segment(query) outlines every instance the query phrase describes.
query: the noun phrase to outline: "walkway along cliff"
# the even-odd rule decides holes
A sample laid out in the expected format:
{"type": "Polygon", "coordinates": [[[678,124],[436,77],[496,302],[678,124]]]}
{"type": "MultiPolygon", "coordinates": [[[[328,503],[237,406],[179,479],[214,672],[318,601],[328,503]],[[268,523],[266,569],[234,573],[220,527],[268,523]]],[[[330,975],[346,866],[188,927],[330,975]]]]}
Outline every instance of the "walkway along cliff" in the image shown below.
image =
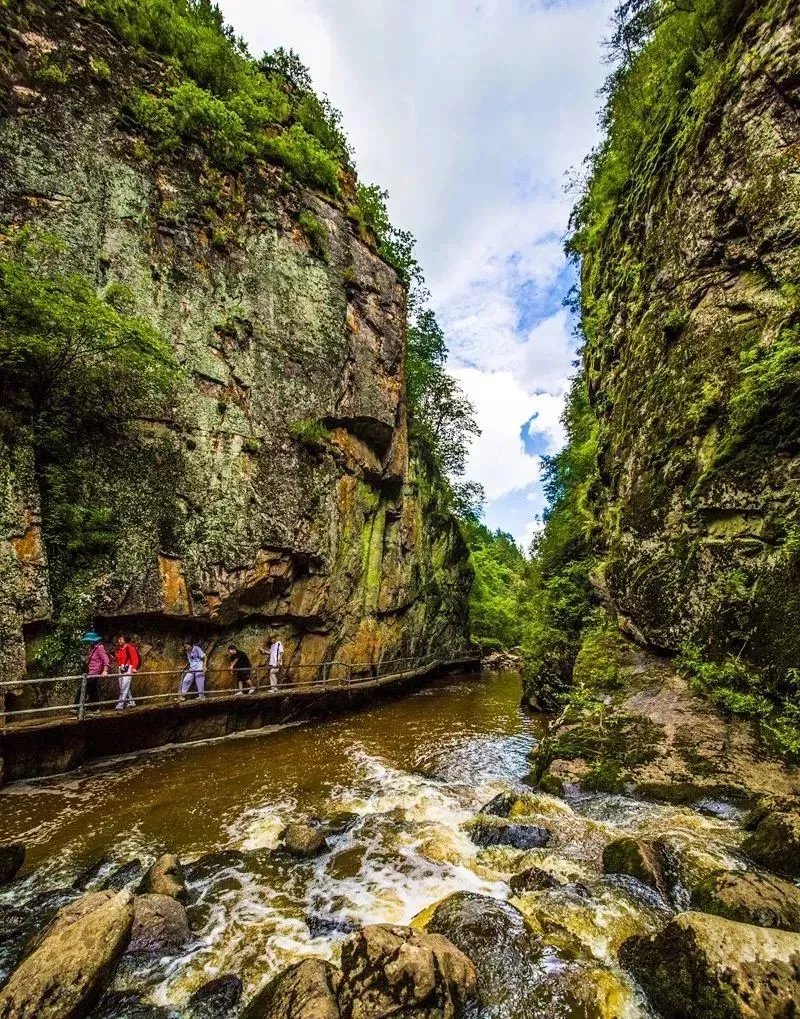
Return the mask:
{"type": "MultiPolygon", "coordinates": [[[[104,631],[130,630],[137,636],[148,670],[180,662],[182,640],[193,634],[210,646],[213,667],[230,639],[253,655],[269,628],[281,635],[288,669],[334,660],[360,662],[462,650],[467,642],[466,601],[471,579],[465,546],[435,466],[410,447],[404,379],[406,290],[358,218],[352,174],[342,170],[326,190],[272,160],[232,157],[220,104],[181,77],[174,61],[143,53],[91,12],[103,4],[57,3],[4,18],[0,142],[1,279],[5,304],[23,308],[14,321],[30,346],[57,327],[72,341],[53,364],[50,380],[86,339],[74,320],[99,334],[133,336],[137,351],[167,340],[168,385],[143,402],[151,378],[123,358],[92,405],[65,414],[63,400],[42,431],[37,393],[10,402],[0,424],[0,677],[15,681],[27,670],[56,673],[80,627],[91,620],[104,631]],[[165,141],[154,111],[168,109],[183,133],[179,146],[165,141]]],[[[328,166],[298,130],[307,157],[328,166]]],[[[263,135],[275,148],[295,127],[283,135],[263,135]]]]}

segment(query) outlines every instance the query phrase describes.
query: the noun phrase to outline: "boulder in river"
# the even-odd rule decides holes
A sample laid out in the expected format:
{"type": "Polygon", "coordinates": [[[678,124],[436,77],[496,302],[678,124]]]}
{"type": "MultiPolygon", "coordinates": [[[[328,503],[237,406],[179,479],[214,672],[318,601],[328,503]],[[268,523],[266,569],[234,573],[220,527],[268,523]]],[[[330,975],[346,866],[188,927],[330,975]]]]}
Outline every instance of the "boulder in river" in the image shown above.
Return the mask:
{"type": "Polygon", "coordinates": [[[471,960],[476,968],[479,1000],[487,1007],[502,1007],[510,1014],[524,1005],[532,983],[538,978],[541,944],[522,914],[508,902],[472,892],[457,892],[440,901],[433,909],[426,910],[425,930],[445,937],[471,960]]]}
{"type": "Polygon", "coordinates": [[[110,874],[103,884],[104,888],[119,891],[131,884],[141,877],[143,867],[140,859],[134,859],[124,864],[110,874]]]}
{"type": "Polygon", "coordinates": [[[191,937],[186,910],[182,903],[170,896],[158,894],[137,895],[134,901],[134,920],[127,952],[137,954],[162,955],[177,954],[187,943],[191,937]]]}
{"type": "Polygon", "coordinates": [[[113,977],[117,964],[128,943],[133,922],[133,904],[130,892],[122,891],[109,898],[97,899],[97,907],[52,931],[12,974],[0,992],[0,1019],[66,1019],[85,1015],[100,998],[113,977]]]}
{"type": "Polygon", "coordinates": [[[233,1014],[241,998],[243,986],[240,978],[233,974],[226,974],[205,983],[192,994],[187,1003],[185,1011],[186,1019],[225,1019],[233,1014]]]}
{"type": "Polygon", "coordinates": [[[540,891],[561,886],[562,882],[547,871],[535,866],[532,866],[512,876],[509,882],[512,893],[517,894],[540,891]]]}
{"type": "Polygon", "coordinates": [[[550,842],[551,832],[546,828],[531,824],[497,822],[485,815],[469,823],[467,831],[471,840],[480,847],[499,846],[508,846],[515,849],[526,850],[544,847],[550,842]]]}
{"type": "Polygon", "coordinates": [[[283,848],[291,855],[301,858],[308,858],[320,855],[328,849],[328,844],[322,831],[309,825],[297,823],[289,825],[282,834],[283,848]]]}
{"type": "Polygon", "coordinates": [[[719,871],[704,879],[692,892],[692,906],[698,910],[757,926],[800,932],[800,888],[789,882],[771,875],[753,872],[735,871],[719,871]]]}
{"type": "Polygon", "coordinates": [[[436,933],[426,933],[406,927],[384,924],[366,926],[346,939],[342,947],[342,981],[337,995],[342,1019],[377,1019],[400,1014],[422,1019],[453,1019],[476,994],[476,971],[471,961],[446,938],[436,933]]]}
{"type": "Polygon", "coordinates": [[[190,900],[184,873],[181,863],[175,855],[166,853],[160,856],[146,873],[137,889],[137,894],[146,894],[167,895],[185,904],[190,900]]]}
{"type": "Polygon", "coordinates": [[[782,1019],[796,1014],[796,1004],[800,997],[800,934],[763,928],[693,911],[678,916],[653,938],[637,936],[625,942],[620,949],[620,962],[636,978],[663,1019],[685,1019],[690,1002],[692,1019],[782,1019]]]}
{"type": "Polygon", "coordinates": [[[604,846],[602,858],[604,872],[608,874],[621,874],[632,877],[653,888],[665,899],[669,899],[669,888],[663,867],[665,850],[661,843],[629,837],[621,837],[604,846]]]}
{"type": "Polygon", "coordinates": [[[480,814],[503,818],[507,818],[518,797],[516,793],[510,791],[506,791],[498,794],[494,797],[481,808],[480,814]]]}
{"type": "Polygon", "coordinates": [[[110,857],[104,855],[93,861],[82,869],[72,883],[72,888],[78,891],[86,891],[97,881],[103,871],[110,866],[110,857]]]}
{"type": "Polygon", "coordinates": [[[341,1019],[337,997],[342,978],[339,970],[324,960],[308,958],[285,969],[260,991],[249,1003],[242,1014],[242,1019],[341,1019]]]}
{"type": "Polygon", "coordinates": [[[25,847],[23,843],[19,842],[0,845],[0,885],[7,883],[13,879],[24,863],[25,855],[25,847]]]}
{"type": "Polygon", "coordinates": [[[757,814],[749,826],[753,829],[743,843],[741,848],[752,860],[778,873],[793,877],[800,877],[800,809],[778,805],[775,809],[769,809],[757,814]]]}
{"type": "Polygon", "coordinates": [[[43,927],[27,947],[28,952],[36,951],[48,938],[64,930],[83,917],[87,915],[114,898],[115,892],[102,890],[93,892],[88,892],[76,899],[60,907],[47,925],[43,927]]]}

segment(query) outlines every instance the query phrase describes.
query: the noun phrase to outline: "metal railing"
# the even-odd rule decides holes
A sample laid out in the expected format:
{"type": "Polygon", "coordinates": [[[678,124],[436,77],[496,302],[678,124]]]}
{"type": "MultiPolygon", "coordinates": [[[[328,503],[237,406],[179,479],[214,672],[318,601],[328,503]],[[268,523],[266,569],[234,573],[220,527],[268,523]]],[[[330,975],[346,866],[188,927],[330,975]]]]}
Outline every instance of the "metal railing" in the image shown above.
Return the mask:
{"type": "MultiPolygon", "coordinates": [[[[202,693],[197,683],[187,692],[181,692],[182,679],[191,673],[186,666],[132,673],[130,693],[136,707],[167,702],[182,703],[241,695],[249,697],[281,697],[334,689],[346,689],[419,674],[441,665],[473,664],[481,659],[479,655],[466,653],[452,654],[441,653],[360,663],[335,660],[315,664],[282,666],[275,670],[266,665],[255,665],[248,669],[212,668],[204,670],[202,693]],[[154,689],[169,684],[170,689],[154,689]]],[[[34,721],[73,714],[81,721],[92,712],[118,708],[121,703],[120,676],[111,666],[106,676],[78,674],[0,682],[0,723],[34,721]],[[4,703],[10,698],[32,706],[17,707],[4,703]]]]}

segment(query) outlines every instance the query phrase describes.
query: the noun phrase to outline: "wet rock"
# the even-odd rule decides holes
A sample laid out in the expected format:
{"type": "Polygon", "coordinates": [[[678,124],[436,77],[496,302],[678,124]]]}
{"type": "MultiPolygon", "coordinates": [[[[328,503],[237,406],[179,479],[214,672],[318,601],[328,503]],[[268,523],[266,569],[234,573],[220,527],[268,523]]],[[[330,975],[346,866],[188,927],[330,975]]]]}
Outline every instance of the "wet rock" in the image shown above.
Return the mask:
{"type": "Polygon", "coordinates": [[[29,953],[35,951],[50,937],[61,932],[81,918],[86,916],[114,898],[115,893],[110,891],[87,892],[79,898],[59,908],[52,919],[37,935],[28,946],[29,953]]]}
{"type": "Polygon", "coordinates": [[[771,875],[738,871],[720,871],[704,879],[692,893],[692,906],[701,911],[718,915],[733,920],[758,926],[800,932],[800,888],[789,882],[771,875]]]}
{"type": "Polygon", "coordinates": [[[18,964],[34,938],[53,918],[60,908],[76,898],[77,894],[73,889],[57,889],[42,893],[18,906],[11,906],[0,908],[0,985],[5,976],[18,964]]]}
{"type": "Polygon", "coordinates": [[[93,884],[97,882],[101,874],[111,863],[109,856],[102,856],[84,868],[75,879],[72,884],[73,889],[80,891],[86,891],[93,884]]]}
{"type": "Polygon", "coordinates": [[[653,888],[667,900],[669,896],[669,886],[663,867],[665,849],[660,843],[627,837],[623,837],[608,843],[603,850],[603,869],[606,874],[623,874],[632,877],[653,888]]]}
{"type": "Polygon", "coordinates": [[[325,819],[322,823],[322,830],[326,838],[343,834],[350,830],[357,824],[360,819],[360,815],[356,813],[347,811],[341,811],[325,819]]]}
{"type": "Polygon", "coordinates": [[[631,991],[614,972],[602,966],[573,963],[557,974],[550,984],[549,999],[540,1013],[536,1013],[538,1019],[561,1019],[565,1016],[574,1016],[583,1019],[620,1019],[621,1016],[641,1013],[635,1006],[631,991]]]}
{"type": "Polygon", "coordinates": [[[478,819],[470,824],[467,828],[470,839],[476,844],[482,847],[497,846],[509,846],[516,849],[525,850],[544,847],[549,843],[551,835],[548,829],[530,824],[508,823],[489,823],[488,820],[478,819]]]}
{"type": "Polygon", "coordinates": [[[782,1019],[796,1014],[796,1003],[800,998],[800,935],[743,924],[700,912],[687,912],[677,917],[654,938],[634,937],[625,942],[620,951],[620,962],[636,978],[663,1019],[687,1019],[687,1003],[691,1003],[691,1019],[782,1019]]]}
{"type": "Polygon", "coordinates": [[[204,984],[191,995],[186,1006],[186,1019],[225,1019],[232,1014],[241,999],[243,987],[242,980],[234,974],[227,974],[216,978],[204,984]]]}
{"type": "Polygon", "coordinates": [[[539,891],[560,886],[562,882],[551,874],[540,868],[533,866],[511,877],[509,884],[512,891],[516,894],[539,891]]]}
{"type": "Polygon", "coordinates": [[[285,829],[282,836],[283,848],[292,855],[301,858],[309,858],[320,855],[328,849],[328,844],[322,831],[309,825],[301,824],[292,824],[285,829]]]}
{"type": "Polygon", "coordinates": [[[85,1015],[99,999],[112,978],[118,962],[128,943],[133,922],[133,906],[131,893],[123,891],[99,903],[96,908],[55,931],[16,969],[0,992],[0,1019],[63,1019],[85,1015]]]}
{"type": "Polygon", "coordinates": [[[185,904],[189,901],[189,895],[182,866],[177,857],[172,854],[164,854],[158,858],[145,875],[137,889],[137,894],[148,894],[167,895],[185,904]]]}
{"type": "Polygon", "coordinates": [[[284,970],[251,1000],[242,1013],[242,1019],[340,1019],[337,997],[342,978],[338,969],[329,963],[316,959],[306,959],[284,970]]]}
{"type": "Polygon", "coordinates": [[[0,885],[7,883],[14,878],[24,863],[25,855],[25,847],[23,843],[17,842],[0,845],[0,885]]]}
{"type": "Polygon", "coordinates": [[[793,877],[800,877],[800,809],[774,809],[766,812],[754,823],[749,824],[753,830],[743,843],[741,848],[751,859],[778,873],[793,877]]]}
{"type": "Polygon", "coordinates": [[[118,991],[106,994],[99,1005],[91,1014],[91,1019],[175,1019],[176,1013],[171,1009],[155,1005],[150,1002],[142,995],[135,991],[118,991]]]}
{"type": "Polygon", "coordinates": [[[483,814],[496,817],[507,818],[512,808],[518,797],[516,793],[510,792],[502,792],[496,796],[481,808],[480,814],[483,814]]]}
{"type": "Polygon", "coordinates": [[[308,914],[305,920],[312,937],[324,937],[336,934],[351,934],[358,930],[361,925],[355,921],[344,918],[334,918],[317,914],[308,914]]]}
{"type": "Polygon", "coordinates": [[[209,853],[183,866],[185,880],[191,884],[201,883],[216,876],[222,871],[242,868],[246,860],[246,854],[240,850],[232,849],[228,849],[220,851],[209,853]]]}
{"type": "Polygon", "coordinates": [[[541,945],[523,915],[509,903],[483,895],[469,892],[457,892],[438,903],[426,923],[426,931],[444,936],[471,960],[476,969],[479,1000],[486,1007],[502,1007],[512,1014],[524,1005],[530,986],[538,976],[538,963],[541,953],[541,945]]]}
{"type": "Polygon", "coordinates": [[[342,945],[342,980],[338,994],[341,1016],[345,1019],[376,1019],[406,1014],[419,1019],[453,1019],[476,994],[476,971],[471,961],[446,938],[436,933],[424,933],[410,928],[390,925],[370,925],[350,936],[342,945]]]}
{"type": "Polygon", "coordinates": [[[565,790],[565,783],[563,779],[551,772],[547,772],[539,778],[538,787],[544,792],[557,797],[563,797],[565,790]]]}
{"type": "Polygon", "coordinates": [[[104,883],[103,888],[110,889],[116,891],[121,890],[141,877],[143,866],[139,859],[134,859],[123,865],[113,872],[104,883]]]}
{"type": "Polygon", "coordinates": [[[158,894],[144,894],[136,897],[134,901],[134,919],[130,942],[127,949],[128,953],[159,955],[176,954],[187,944],[191,937],[186,910],[183,904],[170,896],[158,894]]]}

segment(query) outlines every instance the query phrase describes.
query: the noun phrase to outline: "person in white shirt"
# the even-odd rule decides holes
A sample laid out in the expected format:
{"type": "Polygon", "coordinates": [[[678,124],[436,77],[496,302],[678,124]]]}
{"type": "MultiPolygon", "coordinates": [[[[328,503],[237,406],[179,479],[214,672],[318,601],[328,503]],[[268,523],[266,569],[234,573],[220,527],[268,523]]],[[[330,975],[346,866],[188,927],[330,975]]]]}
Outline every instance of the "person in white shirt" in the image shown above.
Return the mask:
{"type": "Polygon", "coordinates": [[[268,652],[262,648],[262,653],[268,655],[270,688],[275,689],[278,685],[278,671],[282,667],[284,650],[282,643],[278,637],[275,637],[270,644],[268,652]]]}

